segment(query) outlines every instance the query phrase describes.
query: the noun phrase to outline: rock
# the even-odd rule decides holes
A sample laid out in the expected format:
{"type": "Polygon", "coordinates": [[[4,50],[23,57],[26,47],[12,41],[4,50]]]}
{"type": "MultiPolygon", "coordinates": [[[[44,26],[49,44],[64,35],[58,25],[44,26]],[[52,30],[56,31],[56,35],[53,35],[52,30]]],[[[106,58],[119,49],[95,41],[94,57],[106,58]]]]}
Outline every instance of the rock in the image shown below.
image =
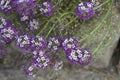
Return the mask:
{"type": "MultiPolygon", "coordinates": [[[[120,25],[119,27],[120,20],[119,22],[120,18],[120,14],[116,12],[118,11],[116,9],[113,17],[113,21],[112,24],[113,22],[111,29],[110,29],[108,37],[110,38],[107,38],[107,41],[109,42],[103,42],[103,44],[108,44],[104,46],[105,45],[100,46],[103,48],[101,49],[99,49],[101,50],[95,53],[99,54],[94,56],[95,59],[91,65],[92,66],[99,68],[103,68],[108,67],[112,57],[114,51],[118,43],[120,36],[120,25]],[[108,41],[109,39],[110,41],[111,42],[108,41]]],[[[103,36],[105,35],[101,33],[103,36]]]]}
{"type": "MultiPolygon", "coordinates": [[[[93,54],[93,62],[89,65],[97,68],[103,68],[108,67],[113,53],[117,45],[118,41],[120,37],[120,25],[119,27],[120,19],[120,14],[119,14],[117,9],[115,8],[113,8],[112,21],[111,23],[110,21],[110,19],[109,19],[111,15],[106,18],[104,22],[103,20],[103,23],[98,26],[94,26],[97,24],[94,25],[93,23],[101,22],[100,21],[100,19],[96,19],[96,21],[93,20],[89,25],[85,24],[87,25],[83,27],[81,25],[81,29],[76,34],[77,37],[80,37],[81,43],[83,43],[82,47],[84,48],[87,47],[89,51],[90,50],[93,54]],[[79,33],[83,31],[87,31],[86,32],[85,36],[84,33],[82,37],[81,35],[83,34],[79,33]],[[90,28],[92,27],[94,28],[90,31],[84,29],[89,29],[90,26],[90,28]],[[111,24],[111,27],[110,25],[111,24]]],[[[101,17],[103,17],[102,15],[101,17]]]]}

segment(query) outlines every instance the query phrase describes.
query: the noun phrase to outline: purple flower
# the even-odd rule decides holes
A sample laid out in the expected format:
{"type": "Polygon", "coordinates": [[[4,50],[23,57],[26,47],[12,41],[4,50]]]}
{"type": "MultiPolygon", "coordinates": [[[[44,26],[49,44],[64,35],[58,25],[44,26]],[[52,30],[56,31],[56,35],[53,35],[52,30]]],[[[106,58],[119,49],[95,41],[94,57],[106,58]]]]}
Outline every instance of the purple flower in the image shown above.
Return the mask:
{"type": "Polygon", "coordinates": [[[37,67],[41,69],[44,69],[45,68],[49,65],[50,59],[48,56],[45,55],[43,56],[40,57],[40,56],[35,59],[37,67]]]}
{"type": "Polygon", "coordinates": [[[0,30],[5,27],[9,25],[9,26],[12,25],[8,19],[0,17],[0,30]]]}
{"type": "Polygon", "coordinates": [[[56,71],[61,70],[63,67],[63,61],[59,61],[59,62],[56,61],[53,66],[53,69],[56,71]]]}
{"type": "Polygon", "coordinates": [[[93,8],[93,3],[89,2],[81,2],[81,4],[80,2],[76,8],[76,14],[80,19],[87,20],[91,18],[94,14],[95,12],[93,8]]]}
{"type": "Polygon", "coordinates": [[[42,15],[47,16],[47,17],[52,16],[53,12],[54,12],[54,8],[52,3],[50,2],[44,2],[38,6],[40,11],[42,15]]]}
{"type": "Polygon", "coordinates": [[[11,0],[1,0],[0,3],[0,8],[5,12],[10,12],[12,8],[11,4],[11,0]]]}
{"type": "Polygon", "coordinates": [[[53,37],[49,39],[48,42],[48,49],[50,49],[51,53],[53,51],[57,51],[61,45],[61,43],[60,39],[56,37],[53,37]]]}
{"type": "MultiPolygon", "coordinates": [[[[19,31],[18,30],[14,28],[14,24],[11,23],[8,19],[1,17],[0,18],[0,33],[1,31],[1,30],[10,29],[14,32],[15,38],[17,36],[19,31]]],[[[5,34],[7,34],[6,32],[5,34]]],[[[6,31],[7,31],[8,30],[6,30],[6,31]]]]}
{"type": "Polygon", "coordinates": [[[30,17],[26,15],[21,15],[20,17],[20,21],[24,22],[25,24],[29,24],[28,23],[30,19],[30,17]]]}
{"type": "Polygon", "coordinates": [[[25,74],[32,78],[33,77],[35,77],[38,70],[38,69],[35,63],[33,62],[28,62],[30,63],[26,66],[25,64],[23,67],[23,71],[24,69],[25,74]]]}
{"type": "Polygon", "coordinates": [[[88,51],[86,49],[82,50],[77,47],[73,49],[72,49],[68,52],[66,52],[66,56],[69,61],[73,63],[78,63],[82,66],[86,66],[86,65],[90,64],[90,63],[92,60],[92,54],[88,51]]]}
{"type": "Polygon", "coordinates": [[[72,62],[78,62],[79,60],[82,56],[82,50],[76,47],[76,48],[71,49],[69,52],[66,52],[66,56],[69,61],[72,62]]]}
{"type": "Polygon", "coordinates": [[[16,4],[15,10],[21,15],[27,15],[31,16],[32,14],[32,16],[36,14],[36,9],[35,11],[36,4],[36,0],[15,0],[12,2],[16,4]]]}
{"type": "Polygon", "coordinates": [[[71,37],[68,38],[67,38],[62,42],[62,46],[65,51],[68,51],[80,45],[79,41],[75,38],[71,37]]]}
{"type": "Polygon", "coordinates": [[[54,61],[52,66],[55,71],[61,70],[63,67],[63,62],[59,56],[55,56],[55,63],[54,61]]]}
{"type": "Polygon", "coordinates": [[[15,29],[10,25],[10,27],[8,24],[9,27],[2,28],[0,31],[1,37],[5,42],[10,42],[15,38],[17,30],[15,29]]]}
{"type": "Polygon", "coordinates": [[[40,21],[35,19],[31,19],[29,22],[29,26],[30,30],[37,30],[40,26],[40,21]]]}
{"type": "Polygon", "coordinates": [[[92,60],[92,55],[90,51],[89,53],[89,51],[85,49],[86,50],[82,50],[82,55],[79,60],[78,63],[83,66],[85,66],[89,64],[90,64],[90,63],[92,60]]]}
{"type": "Polygon", "coordinates": [[[28,50],[30,47],[31,41],[31,37],[30,36],[26,34],[27,35],[21,35],[17,38],[16,43],[18,46],[20,48],[24,50],[28,50]]]}
{"type": "Polygon", "coordinates": [[[34,23],[36,27],[31,26],[31,22],[39,22],[39,21],[32,19],[34,18],[36,13],[37,13],[36,8],[36,4],[37,6],[36,1],[37,0],[14,0],[13,3],[13,4],[17,4],[16,5],[14,8],[14,9],[20,16],[20,21],[22,21],[25,25],[30,27],[30,29],[36,29],[38,26],[38,24],[34,23]]]}
{"type": "Polygon", "coordinates": [[[47,44],[46,39],[45,41],[44,37],[40,36],[35,36],[37,37],[33,37],[31,41],[31,48],[37,50],[44,50],[46,48],[47,44]]]}

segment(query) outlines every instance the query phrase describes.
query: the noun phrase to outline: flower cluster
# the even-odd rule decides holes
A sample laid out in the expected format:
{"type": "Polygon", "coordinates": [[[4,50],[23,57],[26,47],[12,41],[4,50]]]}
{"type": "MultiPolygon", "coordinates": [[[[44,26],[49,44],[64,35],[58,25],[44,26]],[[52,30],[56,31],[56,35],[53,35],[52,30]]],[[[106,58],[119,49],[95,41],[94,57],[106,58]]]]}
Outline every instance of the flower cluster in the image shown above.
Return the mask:
{"type": "Polygon", "coordinates": [[[52,4],[49,2],[43,2],[43,3],[39,5],[39,9],[42,15],[50,17],[48,16],[52,16],[52,15],[54,11],[54,9],[53,4],[52,4]]]}
{"type": "Polygon", "coordinates": [[[62,42],[62,46],[65,51],[68,51],[80,45],[79,41],[75,38],[71,37],[68,38],[67,38],[62,42]]]}
{"type": "Polygon", "coordinates": [[[15,7],[16,5],[15,10],[16,11],[21,15],[24,15],[31,16],[35,14],[36,14],[35,8],[36,6],[36,0],[14,0],[16,1],[12,1],[16,4],[15,7]]]}
{"type": "Polygon", "coordinates": [[[79,48],[80,44],[78,40],[75,38],[70,37],[70,38],[65,39],[62,43],[63,48],[66,53],[66,57],[70,62],[74,63],[78,63],[83,66],[87,65],[91,62],[92,58],[92,56],[90,52],[86,50],[82,49],[79,48]],[[85,62],[83,59],[83,58],[86,60],[85,62]]]}
{"type": "Polygon", "coordinates": [[[35,16],[37,12],[36,5],[37,7],[36,0],[16,0],[12,2],[15,4],[14,12],[15,11],[19,14],[20,18],[20,21],[24,23],[22,24],[26,24],[24,25],[27,26],[27,29],[31,30],[29,31],[33,30],[31,31],[38,29],[40,26],[40,20],[39,22],[36,18],[35,20],[35,16]]]}
{"type": "Polygon", "coordinates": [[[24,64],[24,68],[23,68],[26,74],[31,77],[34,77],[39,69],[44,69],[47,68],[50,63],[50,57],[46,53],[44,50],[35,50],[30,52],[30,53],[26,53],[32,56],[27,56],[25,60],[28,60],[27,58],[29,58],[29,61],[27,61],[27,63],[24,64]],[[27,64],[29,62],[29,64],[27,64]],[[26,64],[27,64],[27,65],[26,64]]]}
{"type": "Polygon", "coordinates": [[[28,65],[24,65],[23,68],[26,74],[31,77],[35,77],[37,72],[38,72],[39,69],[45,69],[48,65],[50,61],[50,58],[48,56],[44,55],[42,56],[36,56],[38,57],[31,59],[33,60],[29,62],[28,65]]]}
{"type": "Polygon", "coordinates": [[[61,70],[63,67],[63,62],[61,58],[57,55],[55,57],[55,62],[53,62],[53,69],[56,71],[61,70]]]}
{"type": "Polygon", "coordinates": [[[31,56],[30,61],[30,65],[25,65],[25,70],[27,74],[28,75],[32,77],[33,76],[34,77],[35,76],[34,71],[35,73],[34,69],[43,69],[47,67],[50,61],[50,58],[46,55],[46,51],[47,43],[45,39],[43,38],[45,37],[39,36],[33,37],[29,35],[21,35],[17,38],[16,43],[18,46],[20,48],[25,51],[29,51],[31,56]]]}
{"type": "Polygon", "coordinates": [[[91,18],[94,14],[93,3],[89,2],[82,2],[79,4],[78,5],[76,8],[76,14],[80,19],[87,20],[91,18]]]}
{"type": "Polygon", "coordinates": [[[43,38],[45,37],[39,36],[35,36],[37,37],[33,37],[31,41],[31,48],[33,48],[35,50],[43,50],[47,47],[47,43],[45,39],[43,38]]]}
{"type": "Polygon", "coordinates": [[[59,38],[55,37],[51,38],[48,40],[48,47],[50,50],[51,51],[57,51],[61,45],[59,38]]]}
{"type": "Polygon", "coordinates": [[[29,24],[29,29],[32,30],[37,30],[40,26],[40,21],[39,21],[35,19],[32,19],[30,20],[28,26],[29,24]]]}
{"type": "Polygon", "coordinates": [[[35,77],[36,76],[37,68],[36,66],[33,62],[29,62],[27,66],[24,65],[23,68],[26,74],[30,77],[35,77]]]}
{"type": "MultiPolygon", "coordinates": [[[[89,64],[92,60],[92,56],[91,52],[90,52],[85,49],[80,49],[80,47],[79,49],[80,45],[79,41],[76,38],[70,37],[63,40],[56,37],[49,38],[47,42],[47,39],[46,41],[44,37],[40,36],[33,37],[29,35],[22,35],[17,38],[17,44],[21,49],[27,51],[25,50],[30,51],[31,57],[32,55],[31,61],[33,62],[32,64],[33,66],[33,63],[35,67],[32,69],[36,68],[39,69],[43,69],[47,67],[50,63],[51,62],[50,57],[51,57],[50,55],[58,52],[58,51],[63,49],[63,50],[65,53],[67,60],[71,62],[72,63],[77,63],[83,66],[85,66],[89,64]],[[49,50],[49,54],[48,55],[47,50],[49,50]],[[53,52],[54,51],[56,52],[53,52]]],[[[54,70],[60,70],[63,66],[63,61],[61,59],[57,58],[55,58],[55,62],[53,62],[54,64],[52,65],[54,70]]],[[[30,67],[31,65],[29,66],[27,67],[30,67]]],[[[30,73],[32,72],[31,70],[30,73]]]]}
{"type": "MultiPolygon", "coordinates": [[[[63,66],[63,62],[60,57],[55,57],[55,61],[52,61],[53,60],[53,56],[56,56],[57,53],[59,53],[59,51],[65,52],[65,55],[68,61],[72,63],[76,63],[82,65],[80,66],[85,66],[89,64],[92,60],[92,53],[85,49],[82,49],[80,44],[79,40],[74,37],[67,37],[63,36],[57,37],[49,37],[48,40],[42,36],[41,36],[34,34],[35,30],[39,30],[40,27],[41,29],[42,22],[35,16],[39,16],[40,13],[42,15],[40,16],[48,17],[52,16],[54,12],[55,11],[54,6],[52,3],[47,1],[42,3],[38,3],[37,0],[1,0],[0,3],[0,8],[5,12],[15,12],[19,15],[19,19],[21,23],[27,27],[23,28],[25,30],[18,31],[18,29],[16,29],[14,24],[11,23],[8,19],[0,17],[0,39],[4,41],[4,42],[9,43],[14,41],[18,47],[24,51],[27,55],[31,55],[26,58],[26,59],[29,58],[28,60],[29,60],[24,66],[23,68],[27,75],[31,76],[29,77],[33,77],[35,76],[38,69],[44,69],[46,68],[53,62],[52,67],[53,69],[57,71],[61,69],[63,66]]],[[[80,2],[76,8],[76,14],[79,18],[83,20],[87,20],[91,18],[95,13],[94,6],[95,6],[99,4],[93,1],[89,1],[91,2],[80,2]]],[[[1,56],[4,52],[3,48],[4,47],[0,46],[0,54],[1,56]]],[[[61,29],[61,31],[63,30],[64,32],[64,29],[61,29]]],[[[47,25],[49,23],[48,21],[47,25]]]]}
{"type": "Polygon", "coordinates": [[[49,16],[48,17],[53,15],[54,9],[53,5],[52,3],[47,1],[48,2],[42,2],[44,3],[37,4],[37,0],[1,0],[0,3],[0,9],[1,9],[5,12],[14,12],[18,13],[20,17],[20,21],[28,27],[26,28],[30,30],[28,31],[33,31],[39,28],[41,24],[40,24],[41,22],[39,20],[35,19],[35,15],[40,13],[38,12],[40,11],[41,14],[45,16],[49,16]],[[38,8],[39,10],[37,10],[38,8]]]}
{"type": "Polygon", "coordinates": [[[21,35],[17,38],[16,43],[19,47],[20,48],[24,50],[28,50],[30,48],[31,40],[29,39],[31,39],[29,35],[21,35]]]}
{"type": "Polygon", "coordinates": [[[12,10],[11,0],[1,0],[0,3],[0,8],[5,12],[10,12],[11,8],[12,10]]]}
{"type": "Polygon", "coordinates": [[[36,59],[36,63],[38,68],[42,68],[43,69],[47,67],[50,61],[49,57],[44,55],[44,56],[37,57],[36,59]]]}
{"type": "Polygon", "coordinates": [[[78,48],[75,48],[73,49],[65,54],[67,54],[66,58],[67,57],[70,62],[76,63],[76,62],[83,66],[85,66],[89,64],[92,60],[92,57],[90,52],[86,50],[82,50],[78,48]]]}
{"type": "Polygon", "coordinates": [[[6,42],[10,42],[14,40],[18,33],[18,32],[14,27],[12,23],[8,20],[4,18],[0,18],[0,23],[1,21],[0,28],[0,33],[1,39],[5,41],[6,42]]]}

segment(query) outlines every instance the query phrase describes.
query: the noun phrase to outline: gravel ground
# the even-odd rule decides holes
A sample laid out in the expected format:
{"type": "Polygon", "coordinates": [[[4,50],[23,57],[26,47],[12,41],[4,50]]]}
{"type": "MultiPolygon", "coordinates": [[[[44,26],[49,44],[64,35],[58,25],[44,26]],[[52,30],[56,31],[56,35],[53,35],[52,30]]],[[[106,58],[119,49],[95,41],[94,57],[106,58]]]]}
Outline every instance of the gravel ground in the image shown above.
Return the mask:
{"type": "MultiPolygon", "coordinates": [[[[115,74],[114,71],[113,73],[111,69],[111,71],[106,69],[98,69],[91,67],[87,68],[89,67],[83,68],[79,68],[77,65],[76,69],[74,65],[73,67],[68,69],[69,68],[64,68],[64,69],[58,72],[56,72],[57,78],[57,79],[56,78],[56,76],[51,75],[49,68],[48,70],[40,71],[36,78],[30,78],[26,77],[22,71],[16,69],[12,69],[0,70],[0,80],[114,80],[120,80],[120,76],[119,74],[115,74]]],[[[120,73],[120,70],[119,71],[120,73]]]]}

